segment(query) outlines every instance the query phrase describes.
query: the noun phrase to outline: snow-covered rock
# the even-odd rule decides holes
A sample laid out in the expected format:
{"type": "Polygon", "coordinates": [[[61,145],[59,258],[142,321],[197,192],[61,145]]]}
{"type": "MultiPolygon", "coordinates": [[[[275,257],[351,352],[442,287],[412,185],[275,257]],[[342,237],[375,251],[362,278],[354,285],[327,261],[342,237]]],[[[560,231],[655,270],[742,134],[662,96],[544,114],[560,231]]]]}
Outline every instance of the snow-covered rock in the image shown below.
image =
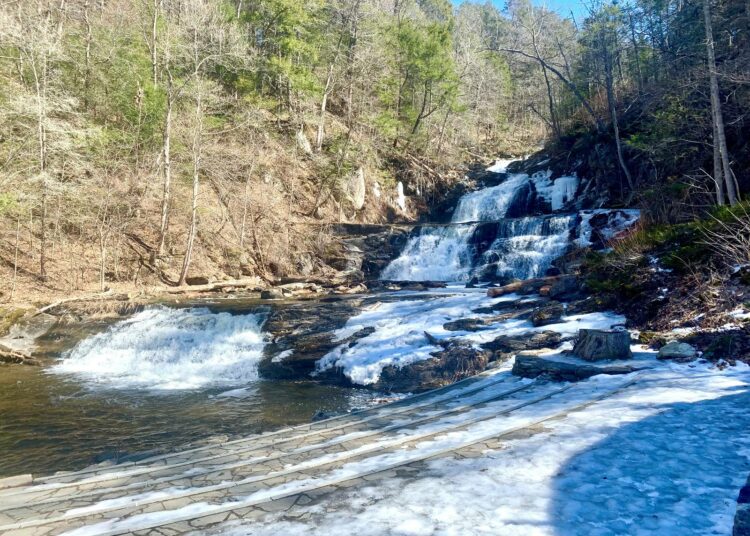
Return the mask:
{"type": "Polygon", "coordinates": [[[684,342],[674,341],[667,344],[660,349],[658,353],[658,359],[666,360],[685,361],[689,361],[695,359],[697,356],[697,350],[689,344],[684,342]]]}

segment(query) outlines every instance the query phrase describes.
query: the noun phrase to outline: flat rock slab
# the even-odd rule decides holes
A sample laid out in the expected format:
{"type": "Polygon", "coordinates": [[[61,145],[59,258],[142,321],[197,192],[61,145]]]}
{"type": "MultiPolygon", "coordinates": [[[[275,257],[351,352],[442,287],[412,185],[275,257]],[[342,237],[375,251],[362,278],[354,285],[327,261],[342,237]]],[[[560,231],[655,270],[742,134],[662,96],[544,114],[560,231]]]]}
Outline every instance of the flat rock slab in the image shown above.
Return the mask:
{"type": "Polygon", "coordinates": [[[512,372],[515,375],[527,378],[536,378],[542,376],[557,381],[577,381],[601,374],[608,374],[613,375],[626,374],[655,366],[654,360],[619,360],[590,362],[569,354],[555,353],[521,352],[516,357],[512,372]]]}

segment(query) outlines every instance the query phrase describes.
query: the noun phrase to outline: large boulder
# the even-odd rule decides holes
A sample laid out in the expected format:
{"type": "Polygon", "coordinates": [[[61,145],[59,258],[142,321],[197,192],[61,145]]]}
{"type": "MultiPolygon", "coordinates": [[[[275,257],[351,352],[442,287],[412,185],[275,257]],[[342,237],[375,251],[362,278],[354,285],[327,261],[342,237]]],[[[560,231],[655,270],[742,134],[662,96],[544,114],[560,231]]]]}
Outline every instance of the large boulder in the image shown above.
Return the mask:
{"type": "Polygon", "coordinates": [[[366,188],[364,170],[360,166],[349,178],[346,185],[347,193],[355,209],[360,211],[364,206],[365,202],[366,188]]]}
{"type": "Polygon", "coordinates": [[[672,360],[680,362],[690,361],[696,358],[698,354],[697,350],[691,345],[685,342],[673,341],[660,348],[657,357],[662,360],[672,360]]]}
{"type": "Polygon", "coordinates": [[[469,343],[457,341],[440,341],[443,350],[431,354],[432,358],[407,365],[403,367],[389,366],[384,368],[377,383],[373,387],[379,390],[398,392],[415,392],[437,388],[476,374],[485,370],[491,355],[489,351],[475,348],[469,343]]]}
{"type": "Polygon", "coordinates": [[[261,291],[260,298],[266,300],[270,300],[283,299],[284,297],[282,290],[273,288],[272,289],[268,289],[261,291]]]}
{"type": "Polygon", "coordinates": [[[531,352],[524,352],[516,356],[512,373],[520,377],[533,378],[541,377],[556,381],[577,381],[601,374],[610,374],[614,375],[631,373],[642,368],[635,365],[613,364],[607,363],[603,364],[587,362],[575,357],[558,354],[546,355],[541,355],[531,352]]]}
{"type": "Polygon", "coordinates": [[[560,322],[561,318],[564,313],[563,305],[558,302],[549,302],[549,303],[536,309],[531,315],[530,320],[535,327],[543,326],[560,322]]]}
{"type": "Polygon", "coordinates": [[[614,360],[627,359],[632,358],[632,353],[630,349],[630,334],[625,330],[580,329],[572,354],[588,361],[614,360]]]}
{"type": "Polygon", "coordinates": [[[544,349],[545,348],[555,348],[562,342],[562,338],[559,333],[552,331],[543,331],[538,333],[513,336],[503,335],[498,337],[492,341],[482,345],[483,348],[492,352],[492,361],[504,361],[516,354],[523,351],[544,349]]]}

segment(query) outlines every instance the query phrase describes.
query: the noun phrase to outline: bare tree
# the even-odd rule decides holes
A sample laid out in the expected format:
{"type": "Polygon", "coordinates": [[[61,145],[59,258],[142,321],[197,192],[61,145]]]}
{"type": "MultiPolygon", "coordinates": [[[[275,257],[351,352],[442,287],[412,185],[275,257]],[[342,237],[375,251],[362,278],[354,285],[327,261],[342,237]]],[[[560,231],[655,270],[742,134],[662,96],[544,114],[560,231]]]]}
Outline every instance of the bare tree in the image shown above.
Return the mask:
{"type": "MultiPolygon", "coordinates": [[[[714,136],[714,145],[718,146],[718,150],[721,161],[721,169],[729,203],[734,206],[739,202],[739,198],[733,173],[730,164],[722,110],[716,65],[710,4],[710,0],[703,0],[703,10],[706,40],[707,57],[711,100],[712,117],[714,136]]],[[[715,182],[721,184],[721,177],[714,177],[715,182]]],[[[718,166],[714,167],[714,174],[718,172],[718,166]]],[[[722,196],[717,196],[717,202],[721,201],[722,196]]]]}

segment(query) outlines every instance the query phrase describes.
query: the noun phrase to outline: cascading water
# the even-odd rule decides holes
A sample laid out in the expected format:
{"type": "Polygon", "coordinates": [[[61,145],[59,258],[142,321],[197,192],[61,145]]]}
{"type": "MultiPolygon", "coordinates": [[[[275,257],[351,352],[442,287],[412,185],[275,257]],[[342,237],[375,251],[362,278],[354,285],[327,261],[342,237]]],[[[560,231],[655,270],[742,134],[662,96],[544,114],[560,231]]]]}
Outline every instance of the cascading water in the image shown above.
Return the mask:
{"type": "MultiPolygon", "coordinates": [[[[638,211],[601,209],[570,214],[554,214],[573,204],[580,180],[574,176],[564,176],[553,180],[549,171],[533,174],[510,174],[501,184],[466,194],[459,200],[449,225],[425,226],[408,241],[401,255],[390,263],[381,274],[381,280],[416,280],[465,281],[475,277],[481,280],[525,279],[543,276],[554,260],[564,254],[572,243],[585,247],[592,245],[592,220],[599,217],[602,221],[597,222],[601,240],[607,240],[638,220],[638,211]],[[544,216],[509,217],[540,213],[547,212],[544,216]]],[[[508,162],[500,162],[488,170],[503,174],[508,162]]]]}
{"type": "Polygon", "coordinates": [[[542,218],[524,218],[499,222],[497,237],[489,248],[482,256],[481,265],[488,269],[494,269],[495,275],[501,277],[527,279],[539,276],[549,268],[553,260],[562,255],[570,244],[570,234],[576,223],[576,215],[564,215],[542,218]]]}
{"type": "Polygon", "coordinates": [[[215,313],[206,308],[176,309],[158,307],[141,312],[78,344],[51,370],[56,373],[74,374],[93,384],[119,389],[176,390],[194,389],[210,386],[234,386],[246,384],[258,378],[257,364],[261,360],[265,343],[261,330],[263,317],[255,314],[233,315],[227,312],[215,313]]]}

